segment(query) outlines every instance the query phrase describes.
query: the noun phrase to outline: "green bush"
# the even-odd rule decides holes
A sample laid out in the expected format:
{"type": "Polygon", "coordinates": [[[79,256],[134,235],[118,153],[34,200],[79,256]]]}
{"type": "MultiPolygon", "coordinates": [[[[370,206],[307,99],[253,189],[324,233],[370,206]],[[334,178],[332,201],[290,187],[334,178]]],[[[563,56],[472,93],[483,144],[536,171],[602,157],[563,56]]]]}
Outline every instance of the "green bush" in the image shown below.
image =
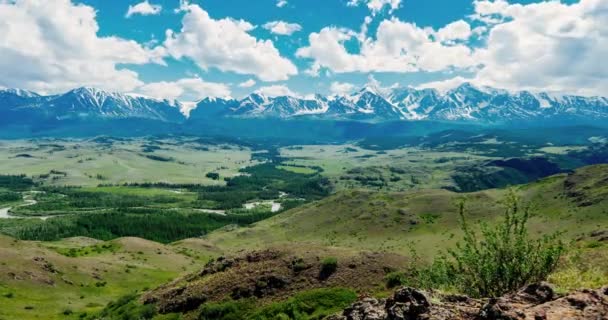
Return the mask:
{"type": "Polygon", "coordinates": [[[463,242],[457,244],[456,248],[438,256],[431,266],[417,271],[415,275],[420,286],[435,288],[452,288],[469,295],[476,297],[495,297],[514,291],[528,284],[545,280],[555,268],[565,249],[563,243],[558,239],[559,233],[543,236],[536,239],[529,236],[527,225],[530,214],[530,206],[521,206],[519,197],[512,192],[506,199],[504,218],[498,225],[491,227],[485,224],[481,224],[481,235],[471,229],[466,218],[465,201],[459,203],[459,210],[461,221],[461,228],[464,234],[463,242]]]}
{"type": "Polygon", "coordinates": [[[299,320],[305,320],[322,319],[347,307],[357,299],[357,294],[351,290],[340,288],[325,288],[321,289],[316,289],[300,293],[285,301],[273,303],[263,308],[252,315],[249,319],[258,320],[290,319],[299,320]]]}
{"type": "Polygon", "coordinates": [[[154,305],[142,305],[137,301],[138,296],[135,294],[130,294],[124,296],[113,302],[110,302],[99,314],[92,317],[92,319],[103,319],[112,320],[135,319],[142,320],[153,319],[157,313],[154,305]]]}
{"type": "Polygon", "coordinates": [[[220,178],[220,177],[219,173],[210,172],[206,174],[206,177],[211,179],[214,180],[219,180],[220,178]]]}
{"type": "Polygon", "coordinates": [[[243,319],[260,320],[290,319],[297,320],[311,320],[322,319],[347,307],[357,299],[357,294],[352,290],[341,288],[322,288],[301,292],[284,301],[274,302],[264,306],[256,307],[256,300],[250,299],[203,304],[200,308],[198,318],[200,320],[239,320],[243,319]]]}
{"type": "Polygon", "coordinates": [[[255,305],[252,300],[240,300],[238,301],[228,301],[217,303],[209,303],[205,304],[200,307],[198,319],[201,320],[241,320],[245,314],[251,313],[255,305]]]}
{"type": "Polygon", "coordinates": [[[403,285],[407,284],[407,277],[405,273],[401,272],[392,272],[388,274],[387,274],[385,278],[385,282],[388,289],[393,288],[403,285]]]}
{"type": "Polygon", "coordinates": [[[1,191],[0,189],[0,202],[11,202],[20,201],[22,198],[21,194],[17,192],[7,191],[1,191]]]}
{"type": "Polygon", "coordinates": [[[327,257],[321,261],[321,265],[320,276],[323,279],[327,278],[333,274],[337,269],[338,265],[338,261],[337,258],[333,257],[327,257]]]}

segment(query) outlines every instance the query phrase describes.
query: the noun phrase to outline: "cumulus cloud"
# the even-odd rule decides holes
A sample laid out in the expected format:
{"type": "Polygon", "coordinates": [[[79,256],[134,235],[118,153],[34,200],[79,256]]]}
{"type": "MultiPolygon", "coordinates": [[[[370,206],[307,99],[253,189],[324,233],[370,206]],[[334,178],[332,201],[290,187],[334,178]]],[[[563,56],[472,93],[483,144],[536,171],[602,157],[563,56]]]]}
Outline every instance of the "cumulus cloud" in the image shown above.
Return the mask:
{"type": "Polygon", "coordinates": [[[289,3],[285,0],[278,0],[276,4],[276,6],[280,8],[284,7],[289,3]]]}
{"type": "Polygon", "coordinates": [[[389,14],[392,14],[394,10],[398,9],[400,7],[402,0],[350,0],[347,2],[347,6],[358,6],[362,4],[366,5],[372,13],[372,15],[375,15],[381,11],[385,6],[389,6],[389,14]]]}
{"type": "Polygon", "coordinates": [[[476,14],[481,17],[491,17],[502,22],[492,26],[487,37],[487,45],[476,52],[476,59],[483,62],[483,66],[473,79],[474,83],[515,90],[550,91],[570,92],[586,95],[606,95],[608,91],[608,64],[602,63],[608,55],[608,24],[608,2],[601,0],[582,0],[578,3],[570,5],[553,1],[525,5],[517,4],[510,4],[505,1],[475,1],[476,14]]]}
{"type": "MultiPolygon", "coordinates": [[[[309,35],[309,46],[298,49],[296,53],[297,57],[313,59],[313,63],[308,72],[316,75],[322,67],[337,73],[356,72],[398,72],[439,71],[451,68],[464,68],[473,66],[476,62],[472,58],[472,49],[463,44],[445,44],[431,36],[436,32],[430,28],[421,28],[412,23],[404,22],[396,18],[382,20],[377,30],[374,38],[364,37],[351,30],[332,27],[327,27],[318,32],[309,35]],[[346,49],[345,42],[355,40],[359,42],[360,49],[359,53],[351,53],[346,49]]],[[[442,37],[455,37],[450,32],[442,31],[442,37]]],[[[462,38],[462,33],[457,35],[462,38]]]]}
{"type": "Polygon", "coordinates": [[[116,91],[129,91],[143,84],[137,73],[123,66],[130,64],[144,64],[152,62],[161,63],[162,49],[151,50],[133,41],[114,36],[98,36],[98,27],[95,8],[81,4],[77,5],[68,0],[45,1],[29,0],[14,1],[0,1],[0,85],[28,89],[46,93],[52,93],[85,85],[116,91]]]}
{"type": "Polygon", "coordinates": [[[466,21],[462,20],[458,20],[458,21],[451,23],[440,29],[435,33],[436,39],[442,42],[447,42],[457,40],[466,40],[470,38],[472,34],[471,26],[466,21]]]}
{"type": "Polygon", "coordinates": [[[252,79],[249,79],[239,84],[238,86],[242,88],[248,88],[252,87],[256,85],[256,81],[252,79]]]}
{"type": "Polygon", "coordinates": [[[157,15],[161,13],[162,7],[161,5],[150,4],[147,0],[144,1],[135,5],[130,5],[126,14],[125,17],[129,18],[130,17],[137,14],[144,15],[157,15]]]}
{"type": "Polygon", "coordinates": [[[255,28],[248,21],[226,18],[217,20],[210,17],[208,13],[199,6],[194,4],[184,3],[180,9],[185,12],[182,22],[182,28],[178,33],[168,29],[164,45],[171,56],[177,59],[188,58],[195,62],[201,69],[206,70],[210,68],[216,68],[222,71],[229,71],[241,74],[254,75],[264,81],[274,81],[287,80],[290,76],[298,74],[297,68],[289,59],[282,57],[279,51],[270,40],[259,40],[247,33],[255,28]]]}
{"type": "MultiPolygon", "coordinates": [[[[606,95],[608,91],[608,64],[602,63],[608,55],[608,2],[603,0],[581,0],[577,3],[569,4],[556,1],[547,1],[528,4],[510,3],[504,0],[474,0],[475,13],[467,18],[475,23],[475,28],[466,20],[458,20],[438,29],[420,27],[415,24],[392,18],[381,21],[375,35],[367,35],[367,27],[361,32],[335,27],[327,27],[309,35],[309,44],[299,49],[296,54],[299,58],[307,58],[312,61],[308,73],[316,75],[323,69],[338,73],[361,72],[393,72],[402,73],[426,71],[451,73],[461,71],[472,75],[470,79],[458,78],[427,84],[440,88],[459,85],[466,80],[480,86],[490,86],[512,90],[549,91],[567,92],[585,95],[606,95]],[[358,42],[357,51],[347,50],[346,43],[358,42]],[[472,37],[484,39],[474,45],[468,40],[472,37]]],[[[361,1],[350,1],[357,5],[361,1]]],[[[367,18],[364,27],[370,23],[367,18]]]]}
{"type": "Polygon", "coordinates": [[[192,78],[185,78],[170,82],[165,81],[159,82],[148,83],[138,88],[137,92],[143,95],[159,99],[175,100],[196,101],[200,100],[206,97],[219,97],[223,98],[230,97],[231,93],[230,89],[226,84],[211,82],[207,82],[197,76],[192,78]]]}
{"type": "Polygon", "coordinates": [[[416,89],[425,89],[430,88],[435,89],[441,93],[444,93],[465,83],[472,82],[474,81],[474,79],[470,79],[459,76],[444,80],[430,82],[422,84],[416,87],[416,89]]]}
{"type": "Polygon", "coordinates": [[[272,85],[270,86],[266,86],[262,87],[255,91],[256,93],[264,95],[269,97],[286,96],[298,97],[301,96],[297,93],[292,91],[285,85],[272,85]]]}
{"type": "Polygon", "coordinates": [[[283,35],[291,35],[296,32],[301,30],[303,28],[298,24],[294,23],[290,23],[283,21],[274,21],[264,24],[263,27],[264,29],[268,30],[274,34],[283,35]]]}
{"type": "Polygon", "coordinates": [[[330,92],[335,95],[344,95],[350,93],[355,89],[355,85],[350,83],[338,82],[332,82],[330,86],[330,92]]]}

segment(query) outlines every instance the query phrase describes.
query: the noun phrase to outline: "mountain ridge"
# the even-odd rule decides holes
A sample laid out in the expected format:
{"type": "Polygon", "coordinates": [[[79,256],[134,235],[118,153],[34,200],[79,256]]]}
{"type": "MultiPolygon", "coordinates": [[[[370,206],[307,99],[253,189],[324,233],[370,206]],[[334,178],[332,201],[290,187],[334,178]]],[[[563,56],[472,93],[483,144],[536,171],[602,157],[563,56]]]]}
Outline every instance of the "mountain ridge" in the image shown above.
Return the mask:
{"type": "Polygon", "coordinates": [[[425,120],[470,122],[491,124],[508,122],[583,119],[594,121],[608,118],[608,97],[587,97],[572,95],[560,95],[543,92],[534,93],[529,91],[512,92],[488,87],[477,87],[467,82],[443,93],[435,89],[416,89],[411,87],[381,88],[366,86],[350,94],[325,96],[318,94],[307,97],[285,96],[270,96],[255,92],[240,99],[207,97],[195,103],[155,99],[137,95],[110,92],[90,87],[76,88],[62,94],[44,96],[34,92],[18,89],[0,89],[0,112],[16,115],[23,114],[60,120],[69,119],[113,119],[138,118],[174,122],[209,120],[215,117],[244,118],[248,119],[265,118],[291,119],[296,118],[308,118],[320,120],[347,120],[376,122],[425,120]],[[192,107],[188,115],[184,110],[187,105],[192,107]]]}

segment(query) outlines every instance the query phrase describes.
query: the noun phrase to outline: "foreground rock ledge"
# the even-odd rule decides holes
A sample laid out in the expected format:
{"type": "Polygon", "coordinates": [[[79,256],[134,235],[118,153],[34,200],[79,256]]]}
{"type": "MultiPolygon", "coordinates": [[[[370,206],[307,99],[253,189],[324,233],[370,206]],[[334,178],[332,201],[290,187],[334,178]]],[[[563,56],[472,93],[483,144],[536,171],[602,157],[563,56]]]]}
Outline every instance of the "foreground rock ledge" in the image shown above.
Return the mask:
{"type": "Polygon", "coordinates": [[[346,309],[341,314],[329,317],[330,320],[441,320],[447,319],[478,320],[574,320],[582,319],[608,320],[608,286],[598,290],[581,290],[565,296],[558,297],[550,284],[542,283],[528,286],[516,293],[493,299],[472,299],[465,296],[432,294],[411,288],[402,288],[396,291],[392,297],[385,299],[363,298],[346,309]],[[431,304],[431,295],[434,301],[431,304]]]}

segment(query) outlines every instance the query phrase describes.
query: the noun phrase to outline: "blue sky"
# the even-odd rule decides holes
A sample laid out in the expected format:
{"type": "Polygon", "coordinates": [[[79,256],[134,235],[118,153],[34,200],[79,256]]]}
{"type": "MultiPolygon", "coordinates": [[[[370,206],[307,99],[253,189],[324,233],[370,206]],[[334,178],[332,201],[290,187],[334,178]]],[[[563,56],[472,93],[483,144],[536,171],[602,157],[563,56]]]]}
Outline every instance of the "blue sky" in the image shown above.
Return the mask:
{"type": "Polygon", "coordinates": [[[345,93],[372,81],[388,86],[396,85],[444,89],[466,82],[515,90],[558,91],[602,96],[608,88],[607,80],[608,69],[594,67],[608,50],[605,28],[607,4],[602,0],[542,1],[538,0],[343,0],[146,0],[113,1],[101,0],[50,0],[43,4],[35,0],[0,0],[0,19],[5,18],[0,33],[8,35],[0,41],[0,69],[6,71],[0,77],[0,86],[22,88],[52,93],[83,85],[166,98],[196,100],[208,95],[240,97],[256,90],[272,95],[289,94],[304,96],[314,93],[345,93]]]}
{"type": "MultiPolygon", "coordinates": [[[[338,26],[358,30],[366,17],[370,15],[369,9],[364,5],[353,7],[347,7],[348,0],[291,0],[283,7],[277,7],[277,0],[198,0],[190,3],[201,5],[214,19],[231,18],[245,20],[257,26],[251,33],[259,39],[270,39],[283,55],[292,60],[299,70],[306,70],[310,63],[309,59],[298,59],[295,55],[298,48],[307,44],[309,33],[316,32],[327,26],[338,26]],[[299,24],[303,29],[288,36],[276,36],[261,26],[270,21],[282,21],[299,24]]],[[[173,11],[180,6],[177,0],[150,0],[151,4],[161,5],[163,9],[159,15],[134,15],[128,19],[124,18],[129,6],[141,2],[136,0],[119,6],[104,0],[82,1],[96,8],[100,27],[100,35],[116,35],[144,43],[154,38],[162,40],[166,29],[180,30],[183,13],[177,14],[173,11]]],[[[382,12],[378,14],[370,29],[372,33],[382,19],[392,16],[424,26],[439,28],[474,12],[473,3],[469,0],[409,0],[389,15],[390,6],[386,6],[382,12]]],[[[301,72],[286,81],[277,82],[286,85],[292,90],[303,94],[310,93],[329,93],[329,85],[335,81],[352,83],[360,87],[367,82],[369,74],[373,74],[380,81],[388,83],[416,84],[451,77],[442,72],[432,73],[387,73],[381,74],[356,72],[345,74],[336,74],[329,76],[323,73],[318,77],[313,77],[301,72]]],[[[209,81],[238,84],[253,78],[258,83],[253,89],[269,85],[258,80],[251,76],[225,72],[212,68],[206,71],[200,70],[192,60],[188,59],[173,60],[169,59],[169,68],[156,65],[146,65],[132,68],[138,71],[146,82],[175,80],[197,74],[209,81]]],[[[249,93],[252,89],[235,87],[233,91],[236,96],[249,93]]]]}

